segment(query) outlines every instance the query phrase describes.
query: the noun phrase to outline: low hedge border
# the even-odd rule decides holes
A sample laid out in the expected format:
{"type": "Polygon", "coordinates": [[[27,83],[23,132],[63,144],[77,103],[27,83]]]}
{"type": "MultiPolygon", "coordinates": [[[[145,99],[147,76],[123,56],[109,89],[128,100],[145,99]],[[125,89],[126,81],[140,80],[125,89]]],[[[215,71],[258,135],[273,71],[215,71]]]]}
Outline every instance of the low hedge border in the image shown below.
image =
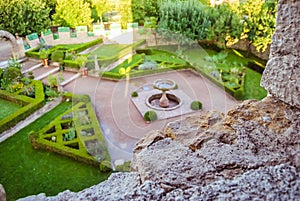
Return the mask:
{"type": "MultiPolygon", "coordinates": [[[[152,70],[138,70],[130,72],[130,74],[129,74],[131,78],[136,77],[138,77],[150,75],[154,74],[167,72],[175,70],[181,70],[186,69],[190,67],[191,66],[188,65],[184,66],[177,66],[162,68],[160,68],[152,70]]],[[[112,80],[118,80],[123,79],[127,76],[123,75],[121,75],[117,73],[111,72],[103,72],[99,74],[100,76],[101,77],[112,80]]]]}
{"type": "Polygon", "coordinates": [[[44,91],[43,86],[41,81],[33,81],[35,88],[35,98],[31,98],[26,96],[13,94],[10,93],[2,90],[0,90],[0,98],[22,105],[23,107],[18,110],[12,114],[5,118],[0,121],[0,133],[12,127],[22,120],[24,119],[43,106],[44,106],[45,102],[44,95],[44,91]]]}
{"type": "Polygon", "coordinates": [[[64,113],[58,117],[48,125],[40,130],[39,132],[30,134],[29,137],[33,147],[37,149],[42,149],[54,152],[94,166],[97,167],[104,161],[110,161],[110,158],[107,146],[92,104],[90,101],[90,97],[86,95],[74,95],[70,93],[65,93],[63,96],[63,100],[66,101],[67,99],[73,103],[73,107],[68,110],[64,113]],[[63,128],[61,124],[66,123],[70,125],[74,126],[76,133],[77,137],[68,141],[63,141],[63,135],[70,132],[71,128],[63,128]],[[90,142],[93,144],[96,143],[96,151],[100,149],[100,153],[96,155],[91,155],[95,147],[88,148],[86,144],[90,142]],[[86,131],[90,129],[95,134],[88,136],[84,136],[81,131],[86,131]],[[88,123],[81,124],[86,121],[80,121],[81,114],[85,120],[88,119],[88,123]],[[55,141],[52,141],[52,137],[55,137],[55,141]]]}
{"type": "Polygon", "coordinates": [[[243,100],[244,94],[244,83],[245,73],[243,73],[241,86],[240,88],[236,90],[233,88],[227,86],[221,81],[216,79],[210,75],[208,74],[200,68],[193,67],[193,68],[196,72],[200,73],[217,85],[220,87],[224,87],[225,91],[232,95],[235,99],[239,100],[243,100]]]}
{"type": "MultiPolygon", "coordinates": [[[[101,38],[99,38],[92,41],[85,43],[73,48],[67,48],[62,45],[57,45],[50,48],[49,49],[49,57],[51,57],[51,54],[55,51],[60,50],[64,52],[64,53],[67,51],[78,53],[82,51],[95,45],[99,44],[103,42],[103,39],[101,38]]],[[[40,59],[40,56],[39,47],[35,48],[34,48],[31,50],[26,52],[25,55],[28,57],[37,58],[35,59],[40,59]]]]}

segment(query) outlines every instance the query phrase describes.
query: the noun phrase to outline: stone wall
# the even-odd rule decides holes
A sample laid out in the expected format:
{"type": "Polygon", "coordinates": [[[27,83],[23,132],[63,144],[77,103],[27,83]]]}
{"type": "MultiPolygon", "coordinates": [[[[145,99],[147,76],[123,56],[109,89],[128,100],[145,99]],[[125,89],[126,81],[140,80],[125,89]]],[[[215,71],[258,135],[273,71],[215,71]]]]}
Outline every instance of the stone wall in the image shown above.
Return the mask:
{"type": "Polygon", "coordinates": [[[270,54],[270,58],[268,62],[262,78],[261,85],[273,96],[289,104],[300,108],[300,28],[300,1],[298,0],[280,0],[278,6],[278,12],[277,23],[271,46],[270,54]]]}

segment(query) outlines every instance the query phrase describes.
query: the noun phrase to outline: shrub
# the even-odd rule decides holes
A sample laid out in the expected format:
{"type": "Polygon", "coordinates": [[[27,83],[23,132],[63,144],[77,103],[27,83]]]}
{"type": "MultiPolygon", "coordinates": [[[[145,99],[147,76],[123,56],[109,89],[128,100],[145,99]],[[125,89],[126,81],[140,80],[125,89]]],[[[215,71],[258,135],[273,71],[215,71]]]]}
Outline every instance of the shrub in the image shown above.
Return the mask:
{"type": "Polygon", "coordinates": [[[104,160],[104,161],[100,163],[99,167],[101,172],[109,172],[113,169],[112,168],[110,161],[104,160]]]}
{"type": "Polygon", "coordinates": [[[130,172],[131,167],[130,169],[130,167],[131,161],[127,161],[125,162],[124,163],[124,164],[116,166],[116,171],[125,172],[130,172]]]}
{"type": "Polygon", "coordinates": [[[8,61],[8,68],[13,67],[20,69],[21,69],[22,66],[20,62],[19,62],[15,59],[14,58],[10,58],[8,61]]]}
{"type": "Polygon", "coordinates": [[[12,67],[8,68],[5,72],[3,76],[3,79],[10,83],[11,82],[16,81],[22,78],[22,74],[20,69],[15,67],[12,67]]]}
{"type": "Polygon", "coordinates": [[[157,116],[156,112],[152,110],[147,111],[144,115],[144,120],[150,122],[157,120],[158,117],[157,116]]]}
{"type": "Polygon", "coordinates": [[[138,93],[135,91],[131,93],[131,97],[138,97],[138,93]]]}
{"type": "Polygon", "coordinates": [[[202,109],[202,103],[199,101],[193,101],[190,106],[191,109],[194,110],[198,110],[202,109]]]}
{"type": "Polygon", "coordinates": [[[51,55],[51,61],[58,62],[62,62],[64,58],[64,52],[60,50],[58,50],[54,51],[51,55]]]}

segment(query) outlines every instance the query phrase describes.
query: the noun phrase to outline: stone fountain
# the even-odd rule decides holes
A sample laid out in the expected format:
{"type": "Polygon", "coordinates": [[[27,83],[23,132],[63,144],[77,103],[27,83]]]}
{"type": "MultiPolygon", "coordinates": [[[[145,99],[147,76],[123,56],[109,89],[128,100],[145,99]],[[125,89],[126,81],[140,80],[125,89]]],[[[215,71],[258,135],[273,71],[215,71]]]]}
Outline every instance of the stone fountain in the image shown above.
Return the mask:
{"type": "Polygon", "coordinates": [[[174,94],[168,93],[167,92],[175,88],[177,86],[176,85],[175,81],[168,79],[159,79],[153,82],[153,88],[161,91],[161,93],[158,93],[150,95],[146,100],[146,104],[151,108],[152,108],[156,110],[162,110],[166,111],[169,110],[173,110],[177,108],[182,104],[182,100],[174,94]]]}

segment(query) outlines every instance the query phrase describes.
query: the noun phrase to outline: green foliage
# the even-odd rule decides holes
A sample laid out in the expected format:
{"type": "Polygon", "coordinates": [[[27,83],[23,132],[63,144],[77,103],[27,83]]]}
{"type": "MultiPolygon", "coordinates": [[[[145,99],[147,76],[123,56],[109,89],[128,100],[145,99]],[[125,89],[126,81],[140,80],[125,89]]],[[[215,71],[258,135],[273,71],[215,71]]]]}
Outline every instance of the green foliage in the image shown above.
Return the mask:
{"type": "Polygon", "coordinates": [[[101,162],[99,166],[101,172],[108,172],[112,171],[112,169],[111,162],[106,160],[105,160],[101,162]]]}
{"type": "Polygon", "coordinates": [[[240,4],[239,10],[240,15],[244,17],[244,34],[246,34],[248,40],[255,45],[258,51],[265,51],[268,46],[271,42],[273,33],[274,33],[276,25],[277,1],[273,0],[263,2],[259,0],[248,0],[240,4]]]}
{"type": "Polygon", "coordinates": [[[64,52],[61,50],[58,50],[54,51],[51,55],[51,61],[56,62],[62,62],[64,58],[64,52]]]}
{"type": "Polygon", "coordinates": [[[77,63],[78,63],[80,67],[84,67],[87,61],[87,57],[84,55],[79,55],[79,57],[78,55],[76,59],[75,59],[77,63]]]}
{"type": "Polygon", "coordinates": [[[197,40],[212,40],[222,45],[226,44],[227,40],[230,38],[239,38],[242,32],[242,26],[240,18],[237,14],[233,12],[227,4],[222,4],[214,8],[204,5],[196,0],[183,1],[175,2],[169,0],[161,5],[160,11],[160,15],[159,32],[163,34],[167,38],[169,38],[179,42],[180,44],[191,43],[188,39],[197,40]]]}
{"type": "Polygon", "coordinates": [[[138,93],[139,92],[135,91],[131,93],[131,97],[138,97],[138,93]]]}
{"type": "Polygon", "coordinates": [[[11,67],[9,68],[4,72],[3,76],[3,80],[7,81],[8,83],[17,82],[22,78],[22,74],[20,69],[15,67],[11,67]]]}
{"type": "Polygon", "coordinates": [[[0,0],[0,28],[12,33],[17,33],[21,36],[25,36],[31,33],[40,33],[46,29],[50,26],[50,21],[49,17],[50,9],[43,1],[37,0],[0,0]]]}
{"type": "Polygon", "coordinates": [[[17,61],[18,60],[14,58],[10,58],[8,61],[8,66],[7,64],[8,68],[13,67],[20,69],[21,69],[22,65],[21,63],[17,61]]]}
{"type": "Polygon", "coordinates": [[[132,0],[132,9],[133,21],[136,22],[137,22],[142,25],[143,24],[144,24],[146,17],[153,17],[157,18],[159,17],[159,13],[160,1],[156,0],[132,0]]]}
{"type": "MultiPolygon", "coordinates": [[[[34,148],[44,149],[50,151],[55,152],[92,165],[97,166],[104,161],[111,161],[107,147],[92,104],[85,96],[81,97],[78,95],[71,96],[73,107],[68,110],[42,129],[37,133],[30,134],[30,140],[34,148]],[[57,139],[65,139],[63,140],[55,140],[57,139]]],[[[71,94],[65,94],[65,99],[71,94]]]]}
{"type": "Polygon", "coordinates": [[[113,1],[107,0],[91,0],[92,4],[94,7],[101,21],[101,25],[103,22],[103,15],[107,12],[111,12],[115,7],[115,3],[114,5],[113,1]]]}
{"type": "Polygon", "coordinates": [[[6,118],[1,120],[0,123],[0,133],[10,128],[16,124],[20,121],[24,119],[35,111],[40,108],[44,105],[44,97],[43,86],[41,82],[39,81],[34,81],[35,93],[35,98],[31,98],[23,95],[16,95],[9,93],[10,92],[0,90],[0,98],[11,101],[12,102],[16,104],[17,104],[24,106],[6,118]]]}
{"type": "Polygon", "coordinates": [[[45,49],[43,49],[38,53],[40,54],[40,58],[43,59],[47,59],[49,55],[49,50],[45,49]]]}
{"type": "Polygon", "coordinates": [[[128,161],[124,162],[124,164],[116,166],[116,171],[123,172],[130,172],[131,168],[130,167],[131,161],[128,161]]]}
{"type": "Polygon", "coordinates": [[[199,101],[193,101],[190,106],[191,109],[194,110],[198,110],[202,109],[202,103],[199,101]]]}
{"type": "Polygon", "coordinates": [[[144,115],[144,120],[148,122],[151,122],[157,120],[158,117],[157,116],[156,112],[152,110],[147,111],[144,115]]]}
{"type": "Polygon", "coordinates": [[[131,5],[131,0],[119,0],[117,5],[116,6],[116,10],[120,16],[120,21],[121,25],[123,28],[127,28],[127,23],[129,22],[133,22],[132,12],[131,5]]]}
{"type": "Polygon", "coordinates": [[[5,187],[7,200],[14,200],[43,192],[48,195],[56,195],[66,189],[70,189],[75,192],[80,191],[107,179],[110,173],[101,173],[97,167],[78,162],[57,154],[44,151],[38,151],[32,148],[31,144],[28,141],[28,134],[31,133],[37,132],[71,107],[72,103],[63,102],[49,112],[43,115],[35,121],[22,129],[13,136],[1,143],[0,150],[0,165],[1,169],[6,171],[0,171],[0,182],[5,187]]]}
{"type": "Polygon", "coordinates": [[[89,25],[92,23],[91,14],[90,4],[86,2],[83,0],[57,0],[56,12],[53,16],[54,23],[57,25],[66,27],[75,28],[76,26],[89,25]]]}

